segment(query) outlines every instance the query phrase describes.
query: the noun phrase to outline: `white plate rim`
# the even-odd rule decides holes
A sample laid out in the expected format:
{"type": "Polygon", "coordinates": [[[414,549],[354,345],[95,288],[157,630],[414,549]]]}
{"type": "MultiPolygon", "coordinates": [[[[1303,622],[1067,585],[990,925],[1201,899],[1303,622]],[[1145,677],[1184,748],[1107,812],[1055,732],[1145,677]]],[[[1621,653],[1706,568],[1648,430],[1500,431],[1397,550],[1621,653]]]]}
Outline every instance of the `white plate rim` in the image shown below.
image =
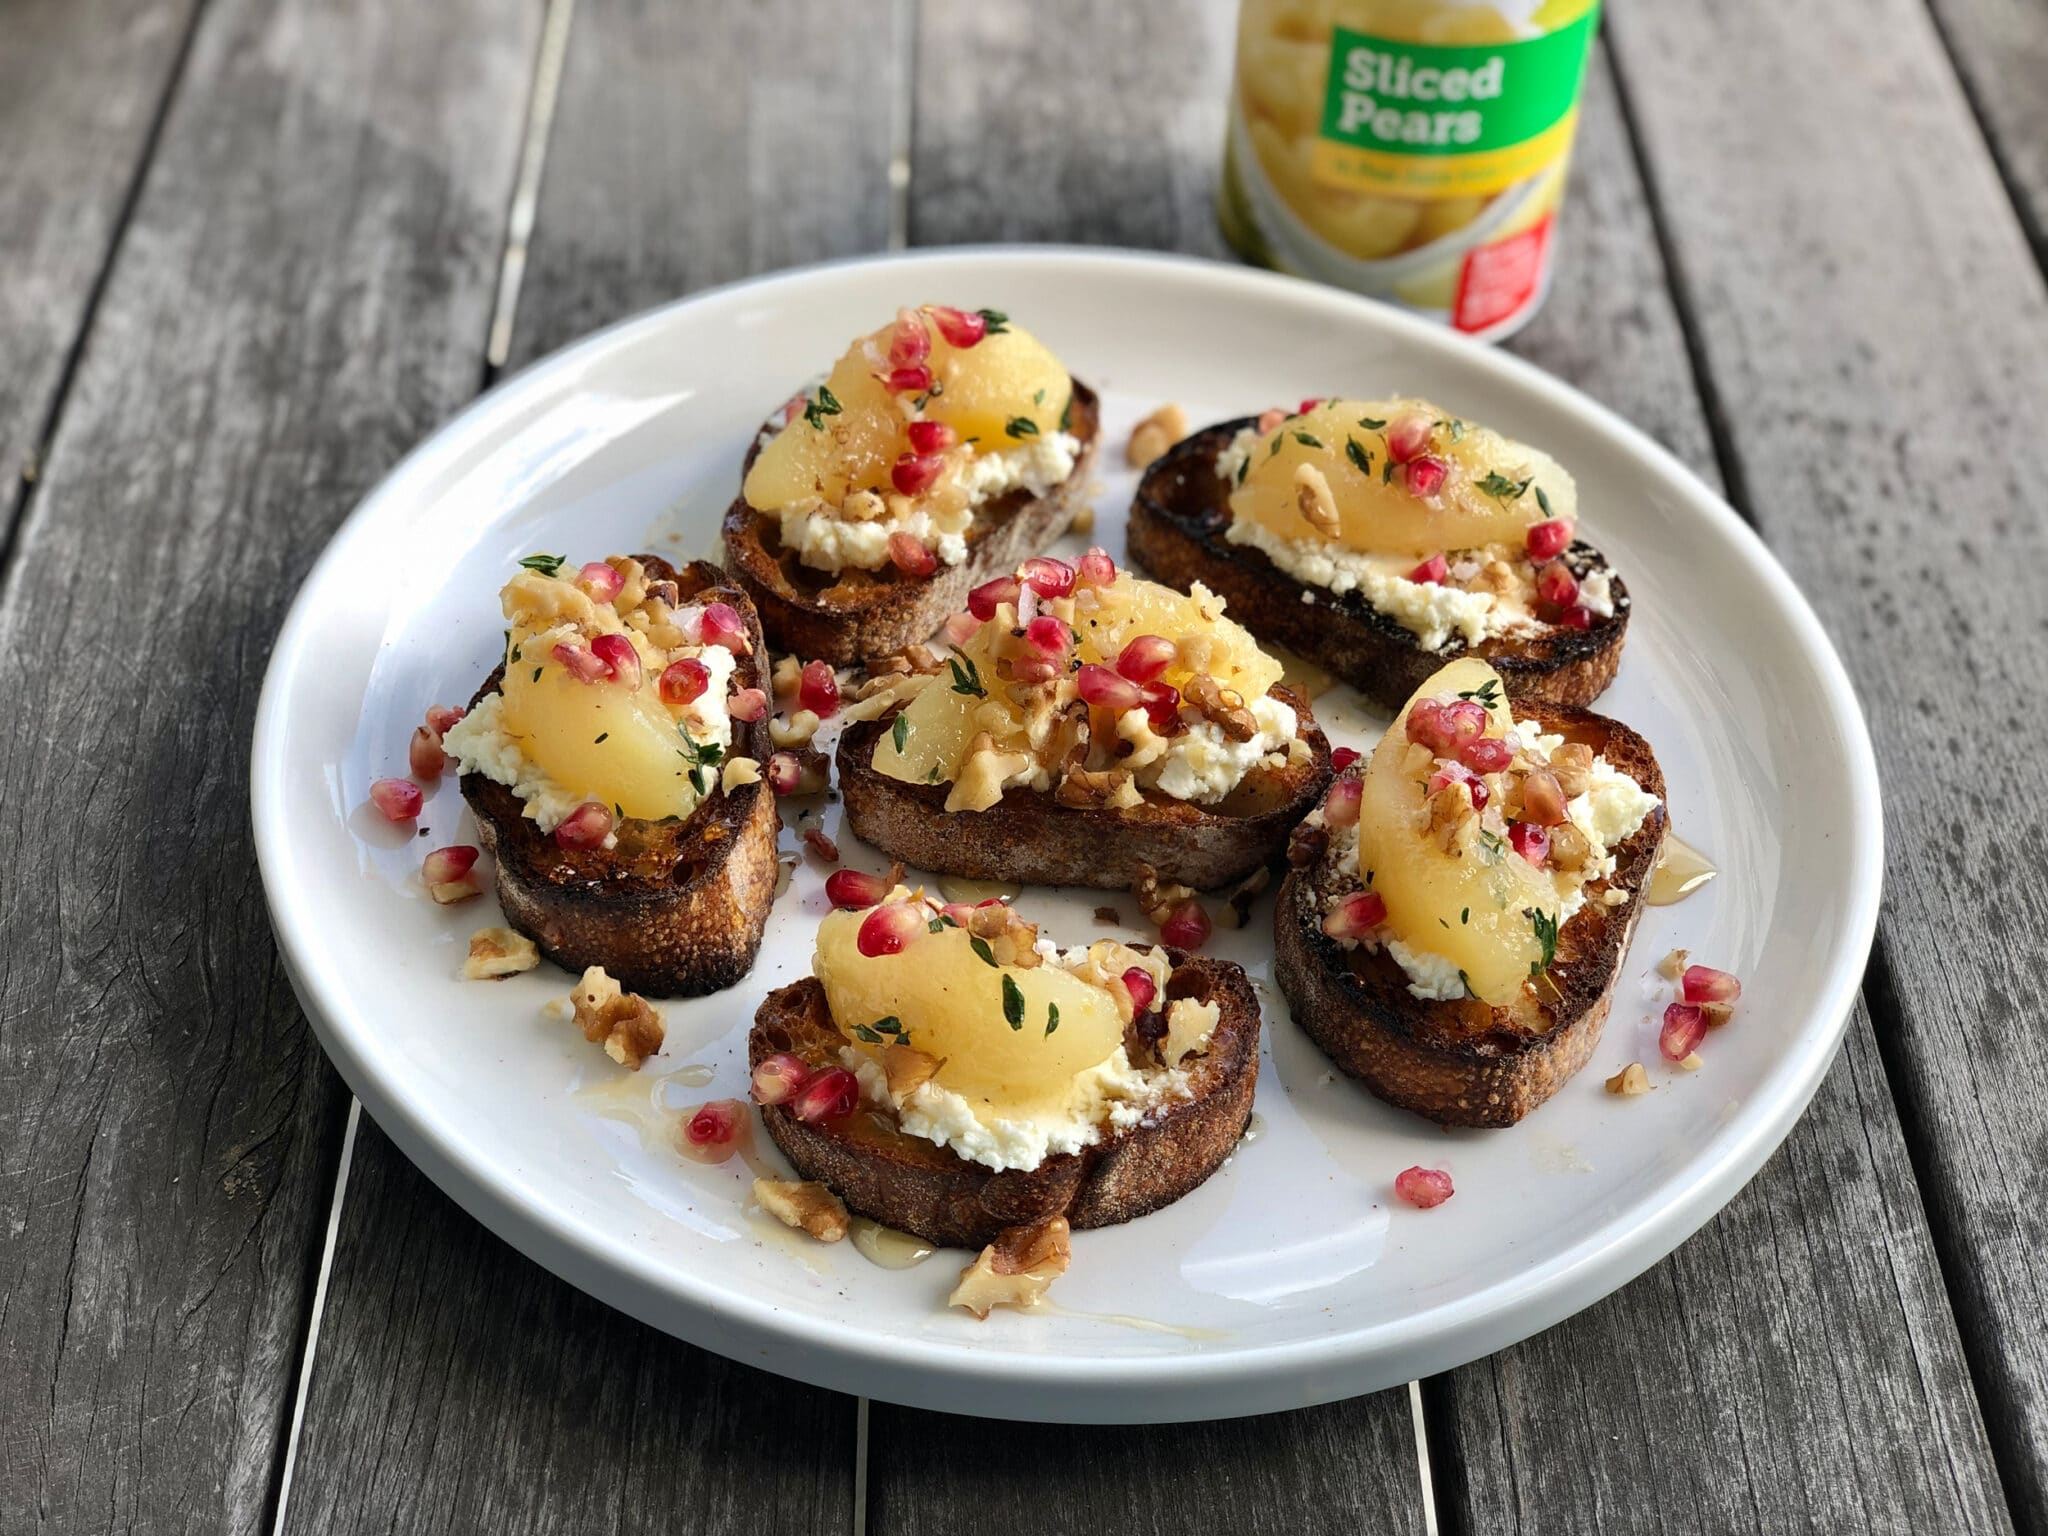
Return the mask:
{"type": "Polygon", "coordinates": [[[1659,443],[1609,409],[1525,360],[1368,299],[1269,272],[1172,254],[1083,246],[997,244],[937,248],[816,263],[706,289],[607,326],[503,379],[410,451],[343,521],[307,575],[278,635],[260,696],[251,750],[251,810],[259,866],[283,965],[327,1054],[379,1126],[441,1188],[500,1237],[598,1298],[721,1354],[842,1391],[972,1413],[962,1389],[999,1383],[1018,1394],[1001,1412],[1088,1422],[1167,1421],[1265,1412],[1329,1401],[1478,1358],[1550,1326],[1624,1284],[1679,1246],[1747,1183],[1797,1121],[1834,1059],[1860,986],[1878,915],[1884,862],[1878,771],[1862,709],[1847,671],[1808,603],[1750,525],[1659,443]],[[313,640],[320,579],[383,501],[518,414],[524,402],[644,327],[662,327],[677,312],[879,266],[956,269],[978,263],[1051,266],[1084,283],[1093,269],[1144,267],[1215,286],[1219,300],[1273,298],[1327,309],[1334,323],[1386,331],[1423,350],[1438,349],[1539,397],[1653,469],[1689,513],[1714,523],[1800,640],[1803,660],[1819,672],[1846,757],[1840,788],[1869,834],[1850,846],[1843,934],[1813,1013],[1821,1027],[1655,1195],[1657,1209],[1625,1209],[1553,1256],[1486,1290],[1407,1316],[1320,1339],[1134,1359],[985,1353],[942,1342],[860,1334],[749,1298],[663,1265],[569,1212],[538,1204],[472,1157],[406,1086],[378,1076],[338,978],[322,973],[299,912],[278,905],[285,812],[283,734],[289,678],[313,640]],[[1227,1402],[1190,1389],[1224,1384],[1240,1390],[1227,1402]]]}

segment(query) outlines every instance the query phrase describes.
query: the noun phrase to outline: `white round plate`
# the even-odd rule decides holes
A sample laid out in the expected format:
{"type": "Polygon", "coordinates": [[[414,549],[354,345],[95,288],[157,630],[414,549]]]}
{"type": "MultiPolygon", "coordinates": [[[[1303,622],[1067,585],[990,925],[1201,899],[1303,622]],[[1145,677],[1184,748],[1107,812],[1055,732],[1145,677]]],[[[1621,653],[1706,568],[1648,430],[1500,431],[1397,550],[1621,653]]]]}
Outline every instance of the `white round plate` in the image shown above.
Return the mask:
{"type": "MultiPolygon", "coordinates": [[[[1166,1421],[1282,1410],[1377,1389],[1484,1355],[1589,1305],[1670,1251],[1734,1194],[1786,1134],[1832,1060],[1873,933],[1881,870],[1878,793],[1868,737],[1846,675],[1801,596],[1738,517],[1649,439],[1529,365],[1342,293],[1238,268],[1096,249],[942,251],[805,270],[718,290],[608,329],[504,383],[418,448],[350,517],[310,575],[280,636],[263,693],[253,749],[253,814],[263,877],[286,965],[324,1047],[375,1120],[438,1184],[509,1243],[619,1309],[730,1357],[836,1389],[956,1412],[1076,1421],[1166,1421]],[[1118,554],[1134,476],[1121,466],[1128,427],[1163,400],[1181,401],[1196,424],[1314,395],[1414,392],[1549,450],[1577,476],[1587,531],[1626,576],[1636,604],[1620,678],[1598,707],[1643,731],[1665,766],[1675,830],[1718,861],[1722,876],[1688,902],[1646,913],[1603,1040],[1585,1073],[1515,1129],[1446,1133],[1332,1074],[1270,983],[1270,896],[1212,947],[1257,977],[1266,1015],[1254,1137],[1186,1200],[1128,1226],[1080,1234],[1050,1310],[976,1320],[942,1305],[964,1255],[888,1271],[854,1247],[804,1241],[750,1208],[746,1164],[700,1167],[672,1151],[678,1108],[746,1091],[744,1036],[764,992],[806,972],[825,871],[806,855],[776,906],[755,971],[726,994],[665,1005],[667,1044],[639,1075],[626,1073],[545,1008],[573,979],[552,966],[494,985],[458,979],[469,933],[500,918],[490,897],[448,910],[427,900],[417,874],[424,849],[471,838],[453,778],[434,791],[415,837],[366,809],[370,781],[404,771],[406,738],[430,703],[465,701],[498,654],[498,587],[525,553],[711,555],[749,437],[796,387],[904,302],[1000,307],[1045,340],[1106,402],[1096,538],[1118,554]],[[1690,1073],[1661,1062],[1655,1029],[1670,988],[1655,966],[1675,945],[1743,977],[1745,1001],[1690,1073]],[[1392,1201],[1393,1174],[1416,1162],[1450,1170],[1456,1197],[1427,1213],[1392,1201]],[[1653,1093],[1613,1098],[1601,1081],[1632,1060],[1648,1064],[1653,1093]]],[[[1099,893],[1028,891],[1020,906],[1063,944],[1091,937],[1099,893]]],[[[1340,687],[1316,702],[1334,741],[1368,748],[1383,722],[1340,687]]],[[[849,865],[883,866],[820,805],[849,865]]]]}

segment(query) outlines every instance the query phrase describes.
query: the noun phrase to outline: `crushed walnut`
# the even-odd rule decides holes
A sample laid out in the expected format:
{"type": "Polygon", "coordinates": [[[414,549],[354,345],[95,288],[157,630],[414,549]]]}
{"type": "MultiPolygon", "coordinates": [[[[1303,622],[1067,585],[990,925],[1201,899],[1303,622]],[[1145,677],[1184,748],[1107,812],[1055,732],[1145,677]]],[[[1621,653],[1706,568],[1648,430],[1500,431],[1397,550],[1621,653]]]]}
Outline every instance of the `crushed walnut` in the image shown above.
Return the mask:
{"type": "Polygon", "coordinates": [[[540,961],[536,945],[525,936],[507,927],[489,927],[478,931],[471,937],[463,972],[464,979],[498,979],[535,968],[540,961]]]}
{"type": "Polygon", "coordinates": [[[1689,962],[1689,952],[1681,948],[1674,948],[1658,963],[1658,973],[1674,982],[1680,980],[1689,962]]]}
{"type": "Polygon", "coordinates": [[[838,1242],[845,1238],[849,1229],[849,1217],[844,1204],[822,1183],[756,1177],[751,1190],[755,1200],[767,1214],[821,1242],[838,1242]]]}
{"type": "Polygon", "coordinates": [[[727,758],[721,771],[721,788],[728,794],[740,786],[761,782],[761,764],[752,757],[741,755],[727,758]]]}
{"type": "Polygon", "coordinates": [[[899,1101],[931,1079],[941,1064],[940,1059],[902,1043],[885,1046],[881,1054],[881,1063],[891,1097],[899,1101]]]}
{"type": "Polygon", "coordinates": [[[1065,1217],[1057,1216],[1042,1222],[1005,1229],[961,1274],[960,1280],[948,1299],[948,1306],[963,1308],[983,1321],[997,1305],[1027,1310],[1042,1300],[1053,1281],[1067,1270],[1071,1256],[1070,1228],[1065,1217]]]}
{"type": "Polygon", "coordinates": [[[1646,1070],[1640,1062],[1631,1062],[1620,1071],[1605,1080],[1605,1088],[1609,1094],[1619,1096],[1637,1096],[1650,1091],[1650,1084],[1646,1070]]]}
{"type": "Polygon", "coordinates": [[[802,833],[802,840],[823,863],[836,864],[840,858],[840,851],[835,841],[819,827],[809,827],[802,833]]]}
{"type": "Polygon", "coordinates": [[[1080,809],[1127,809],[1142,803],[1142,794],[1137,788],[1133,774],[1129,770],[1116,768],[1092,770],[1076,765],[1064,770],[1054,792],[1055,802],[1064,807],[1080,809]]]}
{"type": "Polygon", "coordinates": [[[787,655],[776,659],[772,671],[772,691],[777,700],[788,699],[796,695],[800,687],[802,664],[799,658],[794,655],[787,655]]]}
{"type": "Polygon", "coordinates": [[[1186,413],[1179,404],[1167,401],[1133,427],[1126,449],[1126,459],[1129,467],[1142,469],[1150,465],[1188,434],[1189,425],[1186,413]]]}
{"type": "Polygon", "coordinates": [[[1042,965],[1043,957],[1037,949],[1038,930],[1036,925],[1025,920],[1005,902],[972,907],[968,912],[965,925],[970,936],[986,942],[997,964],[1029,969],[1042,965]]]}
{"type": "Polygon", "coordinates": [[[1241,694],[1218,683],[1212,675],[1198,675],[1191,678],[1183,695],[1183,703],[1202,718],[1218,726],[1228,740],[1239,743],[1253,740],[1260,733],[1257,721],[1245,704],[1241,694]]]}
{"type": "Polygon", "coordinates": [[[588,1041],[602,1044],[610,1058],[636,1072],[645,1060],[660,1050],[665,1034],[660,1012],[638,994],[627,993],[599,966],[588,967],[571,996],[574,1020],[588,1041]]]}
{"type": "Polygon", "coordinates": [[[1302,518],[1319,534],[1327,538],[1335,538],[1340,530],[1337,504],[1326,477],[1312,462],[1301,462],[1296,468],[1293,479],[1296,504],[1302,518]]]}
{"type": "Polygon", "coordinates": [[[808,709],[798,709],[785,720],[780,716],[769,719],[769,732],[774,747],[783,748],[805,746],[811,743],[821,723],[819,715],[808,709]]]}
{"type": "Polygon", "coordinates": [[[1132,893],[1141,910],[1154,925],[1163,925],[1181,904],[1194,898],[1196,893],[1189,887],[1174,883],[1161,882],[1154,866],[1141,862],[1136,867],[1132,893]]]}
{"type": "Polygon", "coordinates": [[[1119,908],[1108,905],[1102,905],[1093,909],[1093,917],[1097,922],[1110,925],[1122,925],[1124,919],[1119,908]]]}

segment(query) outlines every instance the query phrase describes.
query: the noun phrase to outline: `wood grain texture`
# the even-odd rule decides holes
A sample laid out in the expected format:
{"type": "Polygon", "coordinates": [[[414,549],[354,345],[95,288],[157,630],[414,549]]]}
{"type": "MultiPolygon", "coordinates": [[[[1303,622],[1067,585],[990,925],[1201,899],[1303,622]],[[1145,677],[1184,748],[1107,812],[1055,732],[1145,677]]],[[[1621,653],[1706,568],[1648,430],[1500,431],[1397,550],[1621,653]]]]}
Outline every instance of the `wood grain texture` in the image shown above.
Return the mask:
{"type": "Polygon", "coordinates": [[[2048,269],[2048,0],[1928,0],[1944,36],[2040,262],[2048,269]]]}
{"type": "Polygon", "coordinates": [[[94,325],[0,600],[0,687],[10,702],[3,754],[11,876],[0,888],[0,1500],[0,1530],[255,1530],[267,1518],[345,1104],[276,964],[249,840],[245,759],[268,641],[312,556],[356,495],[473,384],[504,216],[531,28],[521,4],[214,0],[207,10],[94,325]]]}
{"type": "Polygon", "coordinates": [[[855,1401],[803,1387],[695,1349],[596,1302],[510,1250],[452,1204],[364,1117],[361,1125],[287,1518],[287,1531],[342,1536],[354,1532],[696,1532],[843,1532],[851,1529],[855,1401]]]}
{"type": "Polygon", "coordinates": [[[890,102],[906,85],[893,0],[859,0],[833,7],[830,26],[797,0],[737,5],[708,0],[578,0],[513,346],[514,362],[530,361],[604,324],[708,286],[787,266],[883,249],[890,235],[890,102]]]}
{"type": "Polygon", "coordinates": [[[1033,6],[940,2],[920,6],[909,232],[915,245],[1008,241],[1052,241],[1149,247],[1218,256],[1226,254],[1214,214],[1237,8],[1230,0],[1129,0],[1107,5],[1068,0],[1033,6]]]}
{"type": "MultiPolygon", "coordinates": [[[[855,1401],[738,1366],[632,1323],[511,1252],[434,1190],[380,1134],[359,1141],[288,1512],[292,1531],[844,1531],[852,1525],[855,1401]]],[[[799,23],[810,11],[795,0],[740,6],[648,0],[578,0],[511,354],[517,363],[635,311],[756,269],[881,247],[888,237],[888,93],[898,79],[888,0],[865,0],[826,36],[799,23]]]]}
{"type": "MultiPolygon", "coordinates": [[[[1446,1527],[1459,1532],[1518,1531],[1997,1530],[2004,1522],[2002,1497],[1866,1012],[1858,1008],[1842,1055],[1787,1143],[1737,1199],[1672,1257],[1604,1302],[1535,1338],[1425,1385],[1446,1527]]],[[[1556,287],[1544,312],[1513,348],[1630,415],[1716,484],[1718,469],[1605,56],[1597,53],[1588,83],[1556,287]]],[[[1596,1060],[1585,1086],[1618,1066],[1596,1060]]]]}
{"type": "Polygon", "coordinates": [[[16,474],[29,475],[62,380],[178,64],[198,0],[13,0],[0,22],[0,304],[0,519],[14,507],[16,474]]]}
{"type": "Polygon", "coordinates": [[[2002,1478],[2023,1528],[2048,1529],[2048,1275],[2038,1257],[2048,1246],[2048,1147],[2041,1130],[2048,1060],[2024,1042],[2048,1005],[2040,936],[2048,932],[2048,886],[2014,874],[2013,856],[2048,828],[2048,760],[1984,724],[2037,692],[2048,663],[2048,626],[2035,573],[2048,557],[2048,534],[2029,457],[2011,434],[2048,418],[2048,294],[1926,12],[1909,0],[1816,0],[1791,9],[1755,1],[1714,7],[1638,7],[1610,18],[1612,42],[1644,147],[1736,494],[1809,595],[1841,648],[1871,723],[1887,798],[1887,899],[1873,965],[1872,1011],[2002,1478]]]}

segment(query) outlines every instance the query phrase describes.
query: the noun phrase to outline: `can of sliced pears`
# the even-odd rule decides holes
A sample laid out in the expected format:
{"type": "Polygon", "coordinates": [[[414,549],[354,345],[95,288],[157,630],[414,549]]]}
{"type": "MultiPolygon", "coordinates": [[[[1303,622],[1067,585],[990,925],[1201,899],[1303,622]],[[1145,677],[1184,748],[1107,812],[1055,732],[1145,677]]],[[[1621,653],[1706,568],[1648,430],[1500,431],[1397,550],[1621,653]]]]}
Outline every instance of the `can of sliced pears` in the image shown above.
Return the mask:
{"type": "Polygon", "coordinates": [[[1387,300],[1487,340],[1508,336],[1535,313],[1548,289],[1558,213],[1599,0],[1243,0],[1219,208],[1225,238],[1248,260],[1387,300]]]}

